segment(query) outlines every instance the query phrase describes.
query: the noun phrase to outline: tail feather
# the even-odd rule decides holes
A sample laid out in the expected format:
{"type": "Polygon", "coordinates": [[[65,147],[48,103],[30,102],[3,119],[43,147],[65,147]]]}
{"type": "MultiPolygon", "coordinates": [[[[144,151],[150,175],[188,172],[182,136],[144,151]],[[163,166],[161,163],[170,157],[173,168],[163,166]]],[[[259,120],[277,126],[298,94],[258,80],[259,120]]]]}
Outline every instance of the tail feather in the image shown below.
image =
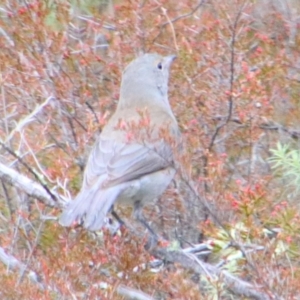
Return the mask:
{"type": "Polygon", "coordinates": [[[74,222],[83,221],[83,226],[89,230],[95,231],[101,229],[104,223],[105,218],[111,207],[120,193],[120,189],[117,187],[104,190],[95,189],[83,190],[78,194],[74,201],[71,202],[66,208],[60,217],[59,222],[62,226],[71,226],[74,222]]]}
{"type": "Polygon", "coordinates": [[[84,227],[92,231],[98,230],[103,226],[104,220],[107,214],[111,208],[114,203],[120,192],[120,188],[117,186],[110,188],[99,192],[102,194],[96,195],[86,213],[86,215],[84,221],[84,227]]]}
{"type": "Polygon", "coordinates": [[[63,226],[70,226],[75,222],[80,221],[86,213],[94,196],[95,192],[94,192],[90,190],[81,190],[80,192],[74,200],[70,202],[63,212],[61,216],[60,215],[59,223],[63,226]]]}

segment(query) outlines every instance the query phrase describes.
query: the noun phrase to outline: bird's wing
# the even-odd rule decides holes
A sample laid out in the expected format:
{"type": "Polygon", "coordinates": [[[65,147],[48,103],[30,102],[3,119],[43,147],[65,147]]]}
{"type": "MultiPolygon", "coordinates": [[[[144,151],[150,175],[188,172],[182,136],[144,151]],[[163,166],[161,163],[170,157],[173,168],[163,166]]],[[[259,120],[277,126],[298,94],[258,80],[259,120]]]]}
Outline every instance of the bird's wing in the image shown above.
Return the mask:
{"type": "Polygon", "coordinates": [[[82,220],[84,227],[90,230],[98,230],[103,226],[104,220],[106,215],[122,191],[128,187],[128,182],[141,177],[141,176],[155,172],[170,166],[172,162],[172,154],[171,147],[161,140],[149,146],[135,143],[118,143],[113,139],[106,138],[100,136],[91,153],[85,171],[84,182],[80,192],[64,211],[60,218],[60,224],[64,226],[70,226],[76,221],[82,220]]]}
{"type": "Polygon", "coordinates": [[[106,188],[115,185],[127,182],[135,179],[147,174],[152,173],[170,166],[172,162],[172,151],[170,146],[162,140],[159,140],[154,143],[146,143],[142,144],[134,143],[119,143],[109,138],[100,136],[90,155],[88,163],[85,172],[84,184],[85,188],[89,188],[97,182],[100,176],[104,176],[105,178],[102,183],[102,188],[106,188]]]}

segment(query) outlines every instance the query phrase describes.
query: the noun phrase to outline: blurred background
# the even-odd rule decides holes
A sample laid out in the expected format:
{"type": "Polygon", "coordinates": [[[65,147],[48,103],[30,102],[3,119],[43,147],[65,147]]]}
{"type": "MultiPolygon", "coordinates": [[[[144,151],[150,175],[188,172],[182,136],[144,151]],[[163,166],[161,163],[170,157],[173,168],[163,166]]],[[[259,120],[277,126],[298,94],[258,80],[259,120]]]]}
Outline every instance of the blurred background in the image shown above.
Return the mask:
{"type": "MultiPolygon", "coordinates": [[[[169,99],[182,131],[186,150],[176,180],[158,202],[146,208],[144,212],[159,234],[166,239],[177,249],[203,243],[209,245],[211,252],[205,259],[211,264],[225,263],[225,269],[239,277],[259,285],[268,293],[276,292],[282,299],[297,299],[300,279],[299,250],[300,123],[300,2],[296,0],[209,0],[205,1],[185,0],[76,1],[66,0],[22,1],[0,1],[0,163],[65,198],[73,198],[80,189],[86,158],[98,134],[116,108],[122,71],[127,64],[141,53],[156,52],[163,55],[176,54],[177,58],[170,72],[169,99]]],[[[173,265],[154,272],[144,266],[151,258],[142,241],[126,232],[113,237],[108,232],[92,234],[80,228],[66,229],[59,226],[55,218],[60,214],[61,204],[49,205],[20,188],[17,177],[12,179],[0,171],[0,249],[20,261],[15,269],[2,258],[0,264],[1,299],[125,299],[115,291],[120,283],[142,290],[157,299],[249,299],[235,295],[217,279],[202,276],[198,277],[186,268],[173,265]],[[30,271],[40,277],[30,280],[30,271]]],[[[116,210],[126,220],[142,230],[132,219],[130,209],[120,207],[116,210]]]]}

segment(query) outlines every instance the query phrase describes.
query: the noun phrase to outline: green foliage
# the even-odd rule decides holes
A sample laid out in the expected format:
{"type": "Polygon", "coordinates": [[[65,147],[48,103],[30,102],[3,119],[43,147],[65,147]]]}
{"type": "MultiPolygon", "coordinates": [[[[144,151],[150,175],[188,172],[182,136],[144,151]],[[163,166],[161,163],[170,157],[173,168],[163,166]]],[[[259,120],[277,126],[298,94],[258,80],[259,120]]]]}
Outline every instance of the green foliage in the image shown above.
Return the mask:
{"type": "Polygon", "coordinates": [[[290,145],[277,142],[277,148],[270,149],[272,156],[268,159],[272,166],[272,168],[275,172],[275,173],[283,178],[286,184],[286,186],[292,188],[298,194],[300,190],[300,151],[296,149],[292,149],[290,145]]]}

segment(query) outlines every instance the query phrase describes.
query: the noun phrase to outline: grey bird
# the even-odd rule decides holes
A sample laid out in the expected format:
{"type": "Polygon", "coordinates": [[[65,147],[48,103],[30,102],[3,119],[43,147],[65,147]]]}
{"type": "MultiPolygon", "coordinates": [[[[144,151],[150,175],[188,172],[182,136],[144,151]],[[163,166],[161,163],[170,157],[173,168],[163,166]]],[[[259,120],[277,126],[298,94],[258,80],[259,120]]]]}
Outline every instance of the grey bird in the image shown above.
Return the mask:
{"type": "Polygon", "coordinates": [[[161,132],[165,131],[175,142],[180,140],[180,134],[177,122],[168,101],[168,86],[169,70],[175,56],[173,55],[163,57],[157,54],[149,53],[141,56],[130,63],[123,72],[119,100],[116,111],[103,129],[91,152],[85,169],[82,187],[75,200],[70,202],[60,217],[60,224],[64,226],[70,226],[75,222],[81,222],[85,228],[92,231],[101,229],[104,224],[106,216],[116,203],[133,205],[135,217],[152,233],[154,233],[144,219],[141,211],[143,206],[157,199],[166,189],[175,175],[174,158],[173,148],[170,144],[169,139],[163,139],[161,132]],[[128,131],[120,125],[123,121],[130,129],[130,124],[138,125],[142,117],[141,111],[146,111],[149,118],[149,130],[141,129],[141,137],[129,139],[128,131]]]}

